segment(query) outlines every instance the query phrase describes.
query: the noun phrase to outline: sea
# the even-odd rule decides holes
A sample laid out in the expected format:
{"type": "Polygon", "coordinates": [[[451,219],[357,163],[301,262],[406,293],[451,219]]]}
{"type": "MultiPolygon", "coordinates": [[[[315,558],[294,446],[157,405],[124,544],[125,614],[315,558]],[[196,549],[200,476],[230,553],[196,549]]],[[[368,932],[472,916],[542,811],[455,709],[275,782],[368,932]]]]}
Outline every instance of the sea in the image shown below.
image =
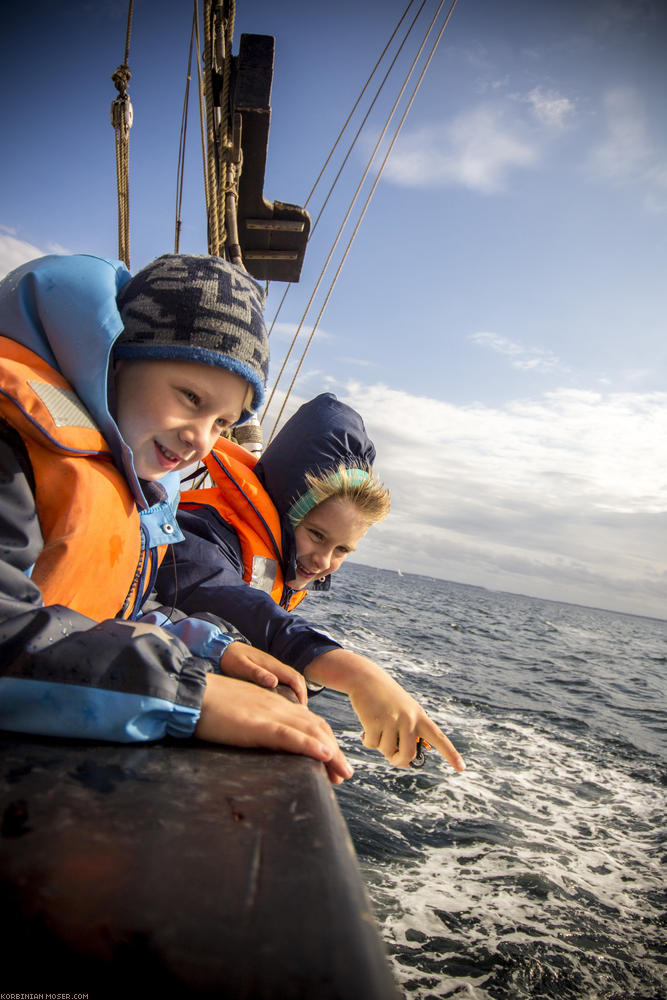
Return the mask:
{"type": "Polygon", "coordinates": [[[330,721],[356,773],[335,792],[348,826],[399,990],[409,1000],[665,1000],[667,996],[667,909],[665,867],[667,856],[667,622],[467,586],[419,575],[381,570],[353,563],[338,571],[329,592],[308,599],[308,618],[345,646],[374,659],[412,693],[463,754],[468,769],[460,775],[431,750],[422,769],[396,769],[360,743],[360,724],[344,695],[324,691],[310,706],[330,721]]]}

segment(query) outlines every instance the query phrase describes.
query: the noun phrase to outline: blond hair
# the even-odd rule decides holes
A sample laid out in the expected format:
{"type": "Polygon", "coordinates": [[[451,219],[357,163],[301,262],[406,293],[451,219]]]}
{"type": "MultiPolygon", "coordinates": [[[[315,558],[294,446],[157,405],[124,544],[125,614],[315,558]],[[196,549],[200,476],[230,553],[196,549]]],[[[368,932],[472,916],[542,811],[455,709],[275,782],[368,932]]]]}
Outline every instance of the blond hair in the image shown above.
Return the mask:
{"type": "Polygon", "coordinates": [[[328,500],[335,499],[344,500],[352,503],[369,526],[385,519],[390,511],[390,491],[369,468],[348,468],[341,462],[336,469],[325,472],[309,472],[304,476],[308,488],[290,507],[288,514],[293,527],[297,526],[311,510],[328,500]]]}

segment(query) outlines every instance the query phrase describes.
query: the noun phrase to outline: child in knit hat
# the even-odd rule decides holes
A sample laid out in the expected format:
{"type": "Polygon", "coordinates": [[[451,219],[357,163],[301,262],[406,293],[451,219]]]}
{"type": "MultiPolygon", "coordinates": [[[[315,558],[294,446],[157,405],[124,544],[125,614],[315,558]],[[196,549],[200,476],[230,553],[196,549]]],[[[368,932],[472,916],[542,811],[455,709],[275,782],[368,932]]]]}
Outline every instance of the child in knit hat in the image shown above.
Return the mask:
{"type": "Polygon", "coordinates": [[[221,625],[175,612],[146,614],[146,603],[168,546],[183,539],[176,519],[181,469],[208,454],[223,429],[247,418],[261,402],[269,360],[260,289],[246,273],[218,258],[166,254],[132,277],[121,263],[86,255],[48,256],[21,266],[0,282],[0,646],[0,726],[15,731],[126,742],[195,735],[214,742],[288,750],[324,760],[333,783],[352,774],[327,724],[305,707],[220,672],[221,658],[240,663],[237,674],[258,663],[292,686],[291,668],[233,638],[221,625]]]}

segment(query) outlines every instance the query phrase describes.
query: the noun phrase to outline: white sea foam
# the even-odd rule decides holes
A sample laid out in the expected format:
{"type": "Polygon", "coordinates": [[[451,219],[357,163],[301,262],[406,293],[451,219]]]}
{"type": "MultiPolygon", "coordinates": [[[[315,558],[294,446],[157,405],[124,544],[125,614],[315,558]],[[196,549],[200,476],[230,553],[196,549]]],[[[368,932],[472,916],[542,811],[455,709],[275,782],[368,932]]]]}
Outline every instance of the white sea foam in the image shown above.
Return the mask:
{"type": "MultiPolygon", "coordinates": [[[[384,939],[403,950],[426,949],[425,941],[435,944],[428,958],[437,965],[479,953],[491,956],[510,946],[529,953],[538,941],[543,952],[557,952],[580,969],[591,956],[599,960],[595,942],[615,941],[619,926],[625,927],[624,951],[645,963],[654,963],[656,977],[660,967],[632,928],[659,919],[658,907],[648,899],[663,889],[657,858],[648,852],[663,803],[659,790],[602,763],[592,764],[586,751],[563,754],[558,740],[514,723],[493,724],[477,719],[475,744],[492,749],[477,753],[470,769],[460,777],[443,774],[442,782],[414,797],[412,811],[405,802],[386,795],[384,821],[390,828],[397,819],[422,831],[442,827],[442,844],[423,846],[420,861],[406,866],[402,861],[388,865],[377,886],[399,901],[383,914],[384,939]],[[444,936],[452,942],[449,953],[439,951],[438,943],[444,936]],[[512,763],[500,763],[505,751],[512,763]]],[[[414,968],[394,946],[395,966],[399,981],[414,983],[414,968]]],[[[440,981],[438,997],[456,996],[461,980],[440,981]]],[[[468,984],[477,992],[468,995],[486,998],[483,976],[468,984]]],[[[410,990],[416,998],[433,996],[430,985],[410,990]]]]}
{"type": "Polygon", "coordinates": [[[404,615],[383,614],[385,580],[376,590],[364,579],[365,602],[377,595],[377,614],[352,623],[344,643],[379,661],[412,691],[462,751],[469,769],[459,776],[432,751],[422,771],[391,769],[379,755],[361,748],[355,715],[337,701],[337,732],[357,771],[339,794],[399,982],[409,999],[533,1000],[554,996],[568,1000],[659,1000],[664,970],[659,953],[663,944],[664,881],[660,865],[660,831],[666,827],[660,759],[644,750],[666,723],[660,695],[664,690],[664,626],[582,609],[551,608],[548,617],[536,603],[508,596],[479,595],[447,585],[448,615],[442,616],[443,598],[432,599],[440,619],[428,610],[433,581],[421,594],[394,577],[390,583],[402,589],[404,615]]]}

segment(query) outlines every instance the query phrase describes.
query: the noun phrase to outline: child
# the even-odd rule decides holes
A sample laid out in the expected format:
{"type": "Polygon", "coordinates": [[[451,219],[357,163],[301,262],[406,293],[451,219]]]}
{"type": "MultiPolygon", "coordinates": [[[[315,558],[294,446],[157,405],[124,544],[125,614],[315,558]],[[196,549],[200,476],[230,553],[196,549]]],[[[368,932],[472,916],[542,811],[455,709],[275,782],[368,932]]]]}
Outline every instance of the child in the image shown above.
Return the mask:
{"type": "Polygon", "coordinates": [[[184,618],[159,628],[141,613],[167,546],[183,539],[176,520],[180,469],[207,454],[223,429],[248,416],[261,402],[269,358],[259,287],[245,273],[217,257],[162,256],[132,278],[121,263],[84,255],[46,257],[17,268],[0,283],[0,671],[0,726],[15,731],[126,742],[189,735],[216,742],[304,753],[324,761],[335,784],[352,774],[327,724],[304,707],[219,672],[220,656],[246,665],[265,664],[277,679],[290,682],[290,670],[203,619],[184,618]]]}
{"type": "MultiPolygon", "coordinates": [[[[417,738],[423,738],[440,751],[458,771],[465,766],[458,752],[412,697],[382,669],[367,658],[344,649],[290,612],[310,587],[327,588],[332,574],[365,534],[371,524],[383,519],[389,511],[389,492],[371,475],[375,449],[358,414],[330,394],[323,394],[308,402],[290,419],[256,465],[254,457],[226,441],[221,441],[205,462],[216,487],[183,493],[179,518],[187,541],[175,551],[176,573],[164,566],[158,575],[158,594],[165,603],[176,601],[190,613],[210,612],[229,621],[256,646],[303,673],[308,684],[324,685],[348,694],[364,729],[364,745],[379,749],[392,764],[406,767],[415,756],[417,738]]],[[[259,665],[242,664],[236,676],[262,683],[276,683],[270,672],[259,665]]]]}

